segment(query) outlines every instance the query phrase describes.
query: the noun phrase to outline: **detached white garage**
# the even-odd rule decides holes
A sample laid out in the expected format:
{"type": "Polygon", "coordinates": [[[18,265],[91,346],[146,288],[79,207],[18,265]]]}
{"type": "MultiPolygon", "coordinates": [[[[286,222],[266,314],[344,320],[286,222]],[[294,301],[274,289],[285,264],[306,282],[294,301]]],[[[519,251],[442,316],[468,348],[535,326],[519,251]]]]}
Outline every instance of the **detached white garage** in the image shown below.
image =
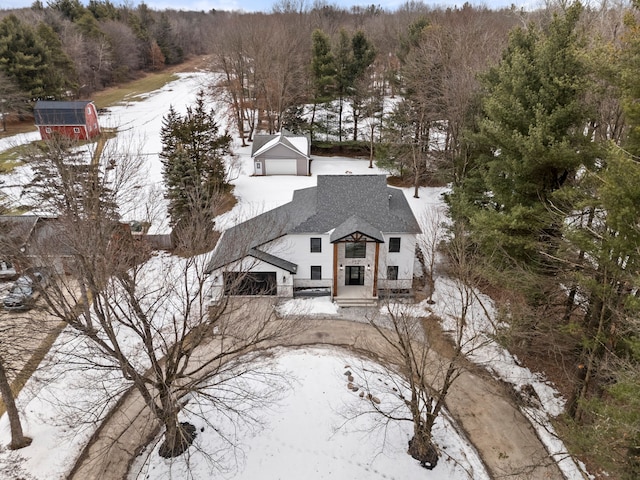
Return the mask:
{"type": "Polygon", "coordinates": [[[252,157],[254,161],[254,174],[259,176],[266,175],[310,175],[310,142],[308,137],[288,135],[284,132],[274,135],[255,135],[252,151],[252,157]]]}

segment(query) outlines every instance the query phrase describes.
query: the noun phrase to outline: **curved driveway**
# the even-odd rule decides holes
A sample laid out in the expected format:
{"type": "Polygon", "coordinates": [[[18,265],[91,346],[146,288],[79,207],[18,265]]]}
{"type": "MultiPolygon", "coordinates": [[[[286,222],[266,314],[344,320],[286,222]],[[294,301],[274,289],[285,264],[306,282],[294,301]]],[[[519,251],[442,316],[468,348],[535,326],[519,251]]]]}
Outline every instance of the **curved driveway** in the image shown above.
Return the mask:
{"type": "MultiPolygon", "coordinates": [[[[469,440],[476,448],[493,478],[530,479],[563,479],[562,474],[541,443],[529,422],[521,413],[512,400],[507,388],[484,373],[475,374],[465,370],[452,386],[447,399],[447,408],[469,440]]],[[[125,478],[130,464],[137,454],[159,431],[160,426],[150,413],[137,391],[132,389],[124,396],[93,437],[78,460],[69,478],[79,480],[120,480],[125,478]]],[[[303,327],[284,346],[330,345],[357,351],[369,351],[383,360],[386,355],[378,336],[371,326],[353,321],[330,319],[302,319],[303,327]]]]}

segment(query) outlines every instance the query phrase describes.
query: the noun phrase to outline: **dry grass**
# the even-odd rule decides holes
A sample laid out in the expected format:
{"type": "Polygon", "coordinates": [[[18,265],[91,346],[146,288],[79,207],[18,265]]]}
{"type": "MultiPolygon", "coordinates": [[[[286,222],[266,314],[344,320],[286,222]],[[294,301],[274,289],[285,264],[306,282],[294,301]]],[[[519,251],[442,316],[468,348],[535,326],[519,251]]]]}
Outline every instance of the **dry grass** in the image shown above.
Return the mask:
{"type": "MultiPolygon", "coordinates": [[[[92,99],[98,108],[106,108],[126,102],[142,101],[148,93],[159,89],[168,83],[178,78],[176,73],[194,71],[207,68],[209,61],[209,56],[199,56],[177,65],[165,69],[159,72],[146,73],[140,78],[127,83],[96,92],[92,95],[92,99]]],[[[36,131],[32,114],[19,117],[13,116],[7,119],[7,131],[0,131],[0,138],[36,131]]]]}

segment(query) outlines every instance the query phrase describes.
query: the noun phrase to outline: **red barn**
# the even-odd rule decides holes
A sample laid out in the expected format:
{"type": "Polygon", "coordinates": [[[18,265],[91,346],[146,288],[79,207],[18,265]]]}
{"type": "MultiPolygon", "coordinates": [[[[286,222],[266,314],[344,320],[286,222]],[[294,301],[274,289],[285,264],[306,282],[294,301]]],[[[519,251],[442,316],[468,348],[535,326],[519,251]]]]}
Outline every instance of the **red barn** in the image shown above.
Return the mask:
{"type": "Polygon", "coordinates": [[[90,101],[38,101],[34,107],[35,124],[38,128],[43,140],[49,139],[56,132],[68,138],[80,140],[88,140],[100,134],[97,112],[95,105],[90,101]]]}

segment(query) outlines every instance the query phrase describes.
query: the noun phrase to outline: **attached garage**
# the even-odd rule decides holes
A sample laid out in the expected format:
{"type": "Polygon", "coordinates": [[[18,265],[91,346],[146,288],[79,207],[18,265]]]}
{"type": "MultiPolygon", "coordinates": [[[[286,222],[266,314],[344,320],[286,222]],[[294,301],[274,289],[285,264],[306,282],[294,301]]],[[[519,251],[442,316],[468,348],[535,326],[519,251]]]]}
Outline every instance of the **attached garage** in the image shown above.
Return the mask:
{"type": "Polygon", "coordinates": [[[224,291],[226,295],[245,295],[249,296],[262,295],[269,295],[273,296],[277,295],[277,280],[275,271],[269,271],[265,272],[224,272],[224,291]]]}
{"type": "Polygon", "coordinates": [[[263,172],[267,175],[297,175],[297,159],[274,159],[270,158],[264,160],[265,172],[263,172]]]}

